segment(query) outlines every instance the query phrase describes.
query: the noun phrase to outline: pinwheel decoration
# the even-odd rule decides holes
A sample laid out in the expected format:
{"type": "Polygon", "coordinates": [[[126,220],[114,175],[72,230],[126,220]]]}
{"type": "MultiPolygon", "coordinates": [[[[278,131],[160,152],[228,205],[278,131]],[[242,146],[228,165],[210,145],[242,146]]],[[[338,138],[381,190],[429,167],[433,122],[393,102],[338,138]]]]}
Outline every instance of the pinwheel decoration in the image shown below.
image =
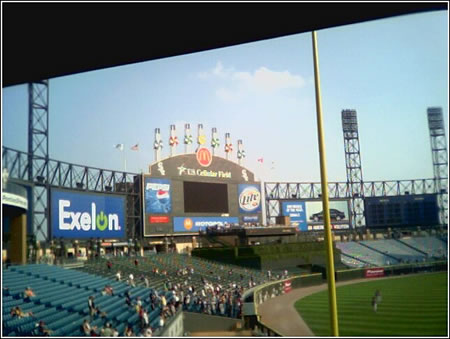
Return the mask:
{"type": "Polygon", "coordinates": [[[232,144],[230,143],[231,144],[226,144],[225,147],[225,152],[227,153],[232,152],[232,144]]]}
{"type": "Polygon", "coordinates": [[[245,151],[243,150],[239,150],[237,154],[238,159],[246,158],[245,157],[245,151]]]}
{"type": "Polygon", "coordinates": [[[186,135],[184,138],[184,144],[189,145],[193,143],[193,139],[192,135],[186,135]]]}
{"type": "Polygon", "coordinates": [[[211,142],[211,146],[214,148],[218,148],[220,145],[219,139],[217,138],[213,138],[211,142]]]}
{"type": "Polygon", "coordinates": [[[169,145],[172,146],[177,146],[179,143],[177,136],[171,136],[169,139],[169,145]]]}
{"type": "Polygon", "coordinates": [[[154,149],[156,150],[161,149],[163,148],[163,144],[162,140],[155,140],[154,145],[154,149]]]}

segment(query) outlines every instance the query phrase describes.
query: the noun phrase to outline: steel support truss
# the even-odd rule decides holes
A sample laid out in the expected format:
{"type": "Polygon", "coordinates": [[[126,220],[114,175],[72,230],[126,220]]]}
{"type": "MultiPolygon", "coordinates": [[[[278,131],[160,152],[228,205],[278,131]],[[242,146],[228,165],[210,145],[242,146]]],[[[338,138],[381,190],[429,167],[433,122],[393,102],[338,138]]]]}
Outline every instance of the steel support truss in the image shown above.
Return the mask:
{"type": "Polygon", "coordinates": [[[41,184],[32,186],[29,208],[31,212],[32,235],[41,235],[44,239],[48,238],[47,230],[48,218],[48,213],[47,209],[48,201],[48,185],[44,184],[42,178],[48,177],[49,141],[49,116],[48,112],[49,86],[48,80],[43,80],[28,84],[29,103],[28,122],[28,182],[35,182],[39,177],[41,184]]]}
{"type": "MultiPolygon", "coordinates": [[[[9,177],[25,184],[31,184],[36,188],[43,188],[42,191],[45,191],[45,197],[38,201],[42,207],[43,211],[47,211],[50,204],[48,193],[51,188],[59,188],[79,190],[81,192],[94,192],[110,194],[119,194],[126,196],[127,216],[127,239],[139,239],[142,237],[141,230],[141,217],[142,213],[141,208],[142,205],[140,191],[140,174],[123,172],[111,170],[96,168],[48,159],[41,167],[38,175],[34,175],[33,180],[29,181],[29,168],[32,166],[37,169],[36,161],[30,157],[30,154],[9,148],[3,146],[2,151],[2,161],[3,167],[8,169],[9,177]]],[[[46,240],[50,239],[50,234],[46,234],[46,240]]],[[[45,221],[48,222],[48,216],[45,214],[45,221]]],[[[45,227],[49,226],[45,223],[45,227]]]]}
{"type": "MultiPolygon", "coordinates": [[[[322,193],[320,182],[312,183],[284,183],[268,182],[264,185],[266,200],[266,216],[268,223],[275,223],[275,217],[281,215],[281,201],[287,200],[289,201],[300,200],[319,199],[322,193]]],[[[374,197],[395,196],[408,194],[412,195],[425,194],[433,194],[438,193],[436,190],[436,179],[433,178],[429,179],[417,179],[389,181],[383,181],[363,182],[361,196],[368,197],[374,197]]],[[[328,182],[329,199],[352,199],[351,191],[349,186],[350,184],[346,182],[328,182]]]]}

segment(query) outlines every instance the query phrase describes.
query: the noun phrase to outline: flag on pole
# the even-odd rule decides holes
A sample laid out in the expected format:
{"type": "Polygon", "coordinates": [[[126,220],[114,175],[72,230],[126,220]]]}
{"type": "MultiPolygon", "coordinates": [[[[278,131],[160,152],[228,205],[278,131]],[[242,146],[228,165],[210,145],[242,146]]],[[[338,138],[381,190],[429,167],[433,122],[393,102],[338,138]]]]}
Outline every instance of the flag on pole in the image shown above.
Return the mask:
{"type": "Polygon", "coordinates": [[[263,161],[263,158],[258,158],[257,161],[263,163],[264,159],[263,161]]]}
{"type": "Polygon", "coordinates": [[[132,145],[131,150],[136,151],[140,150],[139,149],[139,145],[137,144],[133,146],[132,145]]]}
{"type": "Polygon", "coordinates": [[[118,149],[121,151],[123,151],[124,147],[124,144],[117,144],[114,146],[117,150],[118,149]]]}

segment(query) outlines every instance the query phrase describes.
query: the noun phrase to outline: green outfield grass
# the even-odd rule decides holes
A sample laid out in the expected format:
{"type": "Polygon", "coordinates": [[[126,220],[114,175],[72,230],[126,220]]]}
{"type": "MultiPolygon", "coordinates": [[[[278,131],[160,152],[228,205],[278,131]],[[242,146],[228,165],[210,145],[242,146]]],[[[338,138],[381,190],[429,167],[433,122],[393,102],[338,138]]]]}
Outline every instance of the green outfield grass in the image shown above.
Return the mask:
{"type": "MultiPolygon", "coordinates": [[[[447,336],[448,311],[448,293],[447,272],[425,274],[373,281],[337,287],[337,295],[339,330],[339,336],[447,336]],[[382,299],[375,314],[371,304],[371,299],[378,288],[382,294],[382,299]]],[[[323,291],[298,300],[295,304],[296,309],[316,336],[331,336],[328,306],[328,291],[323,291]]]]}

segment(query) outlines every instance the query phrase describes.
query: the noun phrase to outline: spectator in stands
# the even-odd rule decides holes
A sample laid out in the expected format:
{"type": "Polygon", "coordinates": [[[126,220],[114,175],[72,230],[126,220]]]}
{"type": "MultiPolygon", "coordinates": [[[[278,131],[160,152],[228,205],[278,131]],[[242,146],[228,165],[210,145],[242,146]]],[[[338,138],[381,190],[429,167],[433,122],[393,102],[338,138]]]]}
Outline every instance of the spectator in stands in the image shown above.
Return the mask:
{"type": "Polygon", "coordinates": [[[121,280],[121,271],[119,271],[121,270],[117,271],[116,276],[116,280],[119,281],[121,280]]]}
{"type": "Polygon", "coordinates": [[[107,321],[104,328],[102,328],[100,332],[101,336],[109,337],[113,336],[114,331],[113,330],[110,323],[108,322],[107,321]]]}
{"type": "Polygon", "coordinates": [[[137,269],[139,262],[137,258],[136,258],[134,261],[135,266],[137,269]]]}
{"type": "Polygon", "coordinates": [[[88,319],[85,319],[81,327],[82,332],[87,336],[90,336],[92,331],[96,332],[94,331],[98,328],[95,326],[92,327],[89,322],[88,319]]]}
{"type": "Polygon", "coordinates": [[[143,276],[143,279],[146,287],[149,288],[150,286],[150,284],[148,278],[145,276],[143,276]]]}
{"type": "Polygon", "coordinates": [[[140,323],[141,329],[149,326],[149,320],[147,311],[143,308],[141,308],[140,317],[140,323]]]}
{"type": "Polygon", "coordinates": [[[18,306],[16,307],[11,309],[10,314],[14,317],[21,318],[30,317],[34,317],[34,315],[31,311],[27,312],[23,312],[21,308],[18,306]]]}
{"type": "Polygon", "coordinates": [[[169,309],[171,316],[174,316],[176,313],[175,301],[173,299],[169,304],[169,309]]]}
{"type": "Polygon", "coordinates": [[[128,336],[129,337],[135,336],[135,335],[133,331],[132,326],[128,323],[127,323],[124,330],[124,336],[128,336]]]}
{"type": "Polygon", "coordinates": [[[101,317],[102,319],[106,319],[107,315],[107,313],[103,311],[100,310],[98,306],[95,309],[95,315],[101,317]]]}
{"type": "Polygon", "coordinates": [[[145,327],[147,328],[143,328],[140,335],[142,337],[150,337],[152,336],[152,332],[151,327],[145,327]]]}
{"type": "Polygon", "coordinates": [[[31,301],[31,297],[34,297],[35,295],[35,294],[31,288],[31,287],[27,286],[24,292],[24,300],[27,301],[31,301]]]}
{"type": "Polygon", "coordinates": [[[107,262],[107,267],[109,272],[112,268],[112,263],[109,259],[107,262]]]}
{"type": "Polygon", "coordinates": [[[160,313],[159,325],[160,327],[164,327],[165,321],[165,316],[163,312],[160,313]]]}
{"type": "Polygon", "coordinates": [[[129,281],[128,279],[129,284],[133,287],[136,287],[134,280],[134,276],[131,272],[129,275],[129,281]]]}
{"type": "Polygon", "coordinates": [[[96,309],[94,300],[94,296],[90,295],[88,299],[88,304],[90,316],[92,319],[96,313],[96,309]]]}
{"type": "Polygon", "coordinates": [[[48,329],[46,326],[45,322],[41,320],[38,325],[37,330],[37,332],[36,330],[38,336],[50,336],[50,335],[52,332],[52,330],[48,329]]]}
{"type": "Polygon", "coordinates": [[[125,301],[128,306],[130,307],[134,306],[132,304],[132,300],[128,292],[128,290],[125,294],[125,299],[126,297],[125,301]]]}

